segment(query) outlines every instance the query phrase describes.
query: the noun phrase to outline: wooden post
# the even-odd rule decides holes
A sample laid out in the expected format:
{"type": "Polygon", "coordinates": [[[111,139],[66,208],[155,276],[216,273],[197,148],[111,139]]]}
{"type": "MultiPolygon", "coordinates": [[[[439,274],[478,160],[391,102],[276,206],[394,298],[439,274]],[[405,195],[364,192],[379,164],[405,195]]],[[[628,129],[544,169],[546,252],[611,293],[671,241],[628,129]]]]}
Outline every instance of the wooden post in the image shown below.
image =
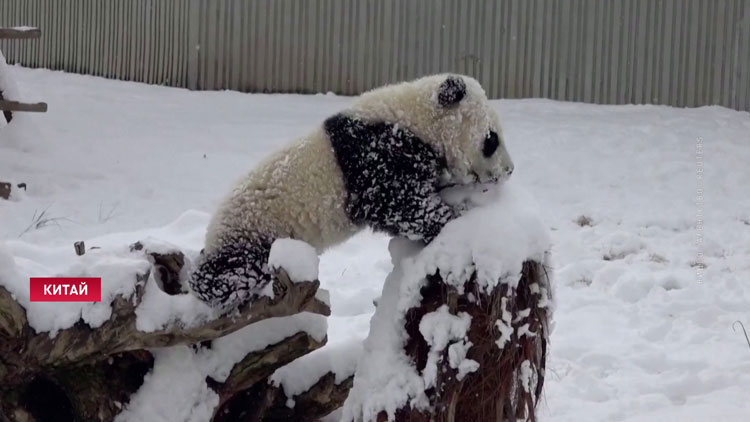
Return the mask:
{"type": "Polygon", "coordinates": [[[38,28],[0,28],[0,39],[37,39],[41,37],[41,30],[38,28]]]}
{"type": "Polygon", "coordinates": [[[5,199],[9,199],[11,191],[11,185],[10,183],[0,182],[0,198],[5,199]]]}
{"type": "MultiPolygon", "coordinates": [[[[12,120],[12,112],[10,111],[2,111],[2,112],[7,123],[10,123],[12,120]]],[[[2,89],[0,89],[0,102],[4,100],[3,93],[2,89]]]]}
{"type": "Polygon", "coordinates": [[[15,112],[47,112],[48,106],[46,103],[23,103],[15,101],[0,100],[0,110],[4,111],[15,112]]]}
{"type": "Polygon", "coordinates": [[[78,241],[74,243],[74,247],[76,254],[76,255],[81,256],[85,254],[85,245],[84,241],[78,241]]]}
{"type": "MultiPolygon", "coordinates": [[[[12,101],[8,100],[3,97],[2,87],[0,87],[0,108],[7,123],[11,122],[13,117],[12,112],[47,112],[47,103],[23,103],[16,101],[12,101]]],[[[33,27],[16,27],[14,28],[0,28],[0,39],[39,39],[41,36],[41,29],[33,27]]]]}

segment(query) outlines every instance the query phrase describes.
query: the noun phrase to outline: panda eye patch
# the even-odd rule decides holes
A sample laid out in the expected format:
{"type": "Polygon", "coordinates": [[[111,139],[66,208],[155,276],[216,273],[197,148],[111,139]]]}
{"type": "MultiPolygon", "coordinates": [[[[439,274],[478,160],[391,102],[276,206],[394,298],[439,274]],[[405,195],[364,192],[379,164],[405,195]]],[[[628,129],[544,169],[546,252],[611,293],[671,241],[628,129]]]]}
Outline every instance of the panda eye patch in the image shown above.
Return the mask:
{"type": "Polygon", "coordinates": [[[499,138],[496,132],[490,131],[488,135],[485,139],[483,144],[482,151],[483,155],[488,158],[492,156],[498,148],[499,144],[499,138]]]}

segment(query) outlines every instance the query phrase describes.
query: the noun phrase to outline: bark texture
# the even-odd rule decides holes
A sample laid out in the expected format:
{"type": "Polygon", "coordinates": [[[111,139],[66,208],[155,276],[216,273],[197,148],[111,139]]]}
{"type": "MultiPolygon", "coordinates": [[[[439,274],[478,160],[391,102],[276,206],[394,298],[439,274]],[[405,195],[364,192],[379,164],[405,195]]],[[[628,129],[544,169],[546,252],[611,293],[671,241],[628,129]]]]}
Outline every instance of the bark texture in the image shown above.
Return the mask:
{"type": "MultiPolygon", "coordinates": [[[[408,406],[398,410],[395,418],[397,422],[459,422],[463,421],[482,422],[537,421],[535,410],[541,397],[545,373],[548,337],[548,298],[541,288],[549,286],[546,268],[540,263],[528,261],[523,264],[522,274],[516,289],[502,283],[489,293],[479,289],[475,281],[476,273],[467,281],[463,294],[445,284],[439,274],[432,276],[421,292],[423,298],[420,305],[409,310],[406,315],[406,330],[409,338],[404,349],[420,373],[425,369],[430,348],[420,333],[419,325],[425,315],[446,304],[453,316],[466,311],[471,317],[471,324],[467,338],[472,344],[466,357],[480,363],[479,369],[458,380],[458,371],[449,365],[448,347],[444,350],[438,366],[436,386],[426,392],[430,402],[430,411],[413,409],[408,406]],[[512,333],[501,349],[498,344],[501,334],[497,321],[507,321],[512,328],[512,333]]],[[[377,420],[387,421],[387,415],[383,411],[377,420]]]]}

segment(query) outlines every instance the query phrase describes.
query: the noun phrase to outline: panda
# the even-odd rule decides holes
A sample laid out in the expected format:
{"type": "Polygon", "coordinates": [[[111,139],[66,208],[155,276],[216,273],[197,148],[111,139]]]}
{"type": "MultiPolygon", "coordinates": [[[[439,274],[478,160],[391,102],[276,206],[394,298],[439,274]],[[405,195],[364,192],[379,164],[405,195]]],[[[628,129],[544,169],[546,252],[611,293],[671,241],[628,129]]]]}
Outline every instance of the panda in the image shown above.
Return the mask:
{"type": "Polygon", "coordinates": [[[189,279],[191,291],[212,307],[224,310],[235,308],[257,297],[273,277],[267,263],[272,243],[279,238],[297,239],[312,245],[318,253],[344,241],[366,227],[392,235],[431,242],[445,224],[459,215],[460,210],[447,204],[438,193],[443,187],[469,183],[499,183],[507,179],[515,168],[505,146],[498,116],[490,105],[483,89],[475,79],[463,75],[441,74],[375,89],[359,96],[348,109],[330,117],[310,133],[269,157],[236,184],[217,209],[208,226],[205,247],[189,279]]]}

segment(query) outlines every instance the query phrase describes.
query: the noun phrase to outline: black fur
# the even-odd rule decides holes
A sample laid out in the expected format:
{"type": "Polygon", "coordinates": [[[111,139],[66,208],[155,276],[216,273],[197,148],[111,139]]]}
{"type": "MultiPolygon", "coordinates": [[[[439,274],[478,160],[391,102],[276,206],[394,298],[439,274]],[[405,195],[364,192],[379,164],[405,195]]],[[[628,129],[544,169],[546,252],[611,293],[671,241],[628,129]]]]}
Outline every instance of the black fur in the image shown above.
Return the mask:
{"type": "Polygon", "coordinates": [[[324,127],[332,145],[344,178],[347,194],[346,212],[355,224],[362,225],[397,236],[431,241],[448,221],[456,217],[456,212],[439,197],[437,190],[440,173],[446,169],[446,161],[433,148],[406,129],[385,123],[367,124],[359,120],[340,114],[326,120],[324,127]]]}
{"type": "Polygon", "coordinates": [[[257,237],[252,239],[239,238],[234,242],[229,242],[219,250],[211,254],[201,256],[194,271],[191,275],[190,282],[191,290],[201,299],[213,307],[221,309],[231,309],[255,298],[260,292],[271,280],[272,276],[267,266],[268,258],[273,240],[266,237],[257,237]]]}
{"type": "Polygon", "coordinates": [[[466,84],[462,78],[454,76],[449,76],[440,86],[438,92],[438,102],[442,107],[449,108],[458,104],[466,95],[466,84]]]}
{"type": "Polygon", "coordinates": [[[492,156],[497,149],[500,143],[499,138],[496,132],[490,131],[486,138],[485,138],[482,150],[483,155],[488,158],[492,156]]]}

